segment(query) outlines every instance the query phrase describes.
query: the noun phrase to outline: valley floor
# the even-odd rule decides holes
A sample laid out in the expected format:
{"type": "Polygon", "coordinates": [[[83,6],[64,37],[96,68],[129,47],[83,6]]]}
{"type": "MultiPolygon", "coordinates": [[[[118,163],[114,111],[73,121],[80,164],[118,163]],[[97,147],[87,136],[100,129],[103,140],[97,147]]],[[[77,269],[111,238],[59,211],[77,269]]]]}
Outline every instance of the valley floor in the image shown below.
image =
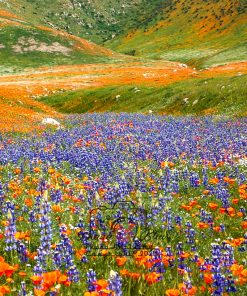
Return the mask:
{"type": "MultiPolygon", "coordinates": [[[[48,115],[59,116],[53,109],[36,100],[39,98],[44,98],[65,93],[69,91],[86,90],[94,90],[113,87],[123,86],[134,87],[138,91],[138,87],[151,87],[160,88],[181,81],[193,81],[193,79],[203,79],[246,76],[247,72],[247,62],[232,63],[222,66],[214,67],[202,70],[193,69],[184,64],[173,62],[151,61],[139,62],[122,63],[118,64],[94,64],[57,66],[50,68],[41,68],[23,71],[22,73],[13,75],[4,75],[0,76],[0,92],[1,116],[0,129],[11,130],[16,129],[20,130],[20,126],[25,131],[29,129],[29,121],[39,123],[41,118],[48,115]]],[[[90,108],[85,111],[95,111],[94,108],[90,108]]],[[[77,114],[76,108],[72,111],[77,114]]],[[[114,111],[125,111],[120,109],[114,111]]],[[[101,108],[101,111],[108,111],[101,108]]],[[[71,108],[67,105],[68,110],[71,108]]]]}

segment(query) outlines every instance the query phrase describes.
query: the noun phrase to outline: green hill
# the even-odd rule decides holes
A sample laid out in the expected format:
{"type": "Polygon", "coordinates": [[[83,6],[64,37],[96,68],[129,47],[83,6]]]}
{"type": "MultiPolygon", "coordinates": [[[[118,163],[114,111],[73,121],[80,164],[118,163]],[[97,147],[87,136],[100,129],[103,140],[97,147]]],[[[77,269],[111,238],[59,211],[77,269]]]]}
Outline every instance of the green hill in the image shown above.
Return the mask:
{"type": "Polygon", "coordinates": [[[91,1],[85,0],[41,0],[5,0],[0,3],[0,8],[7,9],[20,16],[36,24],[41,24],[69,32],[70,33],[85,38],[99,44],[105,41],[125,33],[137,27],[139,23],[157,14],[160,9],[168,5],[169,1],[157,0],[149,1],[151,0],[95,0],[91,1]]]}
{"type": "Polygon", "coordinates": [[[150,58],[180,61],[199,67],[208,67],[234,61],[247,60],[247,2],[243,0],[238,1],[232,0],[177,0],[168,2],[172,3],[162,10],[148,21],[140,23],[138,27],[124,35],[106,43],[108,46],[117,51],[150,58]]]}
{"type": "Polygon", "coordinates": [[[0,72],[5,73],[22,70],[22,69],[30,67],[50,66],[68,64],[99,63],[111,62],[120,58],[120,56],[107,49],[78,37],[69,34],[65,32],[56,30],[43,26],[36,26],[5,11],[0,10],[0,58],[1,62],[0,67],[0,72]]]}
{"type": "Polygon", "coordinates": [[[247,115],[247,107],[246,102],[247,90],[245,86],[247,81],[247,74],[241,76],[225,77],[192,79],[178,82],[165,86],[154,87],[127,85],[111,86],[73,91],[69,91],[40,98],[39,101],[48,105],[63,113],[74,113],[97,112],[111,111],[116,112],[147,112],[161,113],[181,115],[190,114],[214,114],[243,115],[247,115]]]}
{"type": "Polygon", "coordinates": [[[110,48],[119,52],[146,58],[180,61],[198,67],[206,67],[223,64],[229,62],[246,60],[247,52],[247,2],[243,0],[126,0],[96,0],[92,1],[84,0],[56,0],[52,1],[46,0],[42,1],[34,0],[8,0],[0,3],[0,7],[7,9],[37,25],[44,25],[74,34],[110,48]]]}

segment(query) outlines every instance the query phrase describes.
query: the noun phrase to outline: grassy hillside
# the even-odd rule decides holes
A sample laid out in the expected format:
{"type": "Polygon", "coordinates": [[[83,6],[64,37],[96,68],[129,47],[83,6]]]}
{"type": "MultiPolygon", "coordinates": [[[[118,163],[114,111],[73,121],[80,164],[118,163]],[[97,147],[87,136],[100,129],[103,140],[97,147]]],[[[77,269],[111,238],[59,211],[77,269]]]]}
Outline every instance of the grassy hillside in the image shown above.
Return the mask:
{"type": "Polygon", "coordinates": [[[0,67],[0,72],[3,73],[11,72],[14,70],[22,70],[23,68],[45,66],[49,66],[66,64],[85,63],[100,63],[112,61],[118,57],[113,52],[83,39],[69,34],[62,31],[59,31],[42,26],[35,26],[30,23],[11,15],[5,11],[0,11],[0,58],[1,62],[0,67]]]}
{"type": "Polygon", "coordinates": [[[155,59],[160,59],[184,62],[197,67],[206,67],[223,64],[229,62],[246,60],[247,50],[247,19],[246,15],[247,9],[247,4],[245,0],[136,0],[95,0],[91,1],[85,0],[70,0],[54,1],[46,0],[42,1],[34,0],[5,0],[0,3],[0,7],[11,11],[36,24],[40,24],[68,32],[106,46],[116,51],[127,54],[155,59]]]}
{"type": "Polygon", "coordinates": [[[247,115],[247,110],[246,99],[247,91],[245,86],[247,82],[247,74],[241,76],[193,79],[176,83],[161,87],[145,87],[125,86],[117,86],[83,90],[61,93],[45,97],[38,99],[43,103],[48,104],[60,112],[69,113],[100,112],[104,111],[127,112],[148,112],[151,110],[156,113],[179,114],[210,114],[247,115]]]}
{"type": "Polygon", "coordinates": [[[85,0],[42,0],[4,0],[0,2],[0,7],[7,9],[23,17],[28,20],[37,24],[44,24],[51,27],[64,30],[72,34],[83,37],[96,43],[100,43],[125,33],[138,26],[138,24],[156,15],[160,9],[168,5],[170,1],[156,0],[106,0],[95,0],[91,1],[85,0]]]}
{"type": "Polygon", "coordinates": [[[137,56],[143,56],[151,58],[164,59],[180,61],[199,67],[206,67],[222,64],[233,61],[247,60],[247,19],[246,15],[247,9],[247,3],[243,0],[207,0],[203,1],[199,0],[177,0],[172,2],[169,6],[161,10],[159,14],[147,22],[140,23],[138,27],[122,37],[119,37],[106,43],[113,49],[125,53],[131,53],[137,56]]]}

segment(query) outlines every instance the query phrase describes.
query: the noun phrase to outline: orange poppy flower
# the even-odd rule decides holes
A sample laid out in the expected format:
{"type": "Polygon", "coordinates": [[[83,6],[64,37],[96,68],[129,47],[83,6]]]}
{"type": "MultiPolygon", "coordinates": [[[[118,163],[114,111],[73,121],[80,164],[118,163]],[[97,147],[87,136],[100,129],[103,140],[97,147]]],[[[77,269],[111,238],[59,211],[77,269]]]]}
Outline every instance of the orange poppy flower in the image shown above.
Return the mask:
{"type": "Polygon", "coordinates": [[[26,272],[22,271],[21,270],[18,274],[22,277],[25,277],[26,276],[26,272]]]}
{"type": "Polygon", "coordinates": [[[59,206],[61,205],[53,205],[52,207],[52,211],[56,213],[57,212],[62,212],[63,211],[61,207],[59,206]]]}
{"type": "Polygon", "coordinates": [[[153,284],[159,281],[161,274],[156,272],[152,272],[150,273],[149,273],[145,275],[145,279],[149,285],[153,284]]]}
{"type": "Polygon", "coordinates": [[[229,184],[233,184],[235,181],[235,179],[228,177],[224,177],[223,180],[229,184]]]}
{"type": "Polygon", "coordinates": [[[222,214],[226,213],[226,209],[224,208],[220,208],[219,210],[221,214],[222,214]]]}
{"type": "Polygon", "coordinates": [[[4,285],[0,286],[0,295],[4,295],[10,293],[10,288],[8,286],[4,285]]]}
{"type": "Polygon", "coordinates": [[[12,275],[18,268],[17,266],[12,266],[7,263],[3,261],[1,261],[0,264],[0,276],[4,275],[8,277],[11,277],[12,275]]]}
{"type": "Polygon", "coordinates": [[[199,222],[197,225],[199,229],[205,229],[209,228],[209,225],[208,224],[203,222],[199,222]]]}
{"type": "Polygon", "coordinates": [[[235,214],[235,209],[231,207],[229,207],[227,208],[227,212],[228,212],[230,216],[234,216],[235,214]]]}
{"type": "Polygon", "coordinates": [[[244,268],[244,266],[239,264],[232,264],[232,266],[230,268],[231,271],[234,276],[236,276],[240,275],[242,271],[244,268]]]}
{"type": "Polygon", "coordinates": [[[40,172],[40,168],[36,167],[33,169],[35,173],[39,173],[40,172]]]}
{"type": "Polygon", "coordinates": [[[182,208],[187,211],[191,211],[192,207],[188,205],[181,205],[181,209],[182,208]]]}
{"type": "Polygon", "coordinates": [[[166,161],[161,161],[160,163],[160,167],[163,168],[167,167],[168,166],[168,162],[166,161]]]}
{"type": "Polygon", "coordinates": [[[120,270],[120,274],[123,276],[127,276],[129,273],[129,271],[125,269],[121,269],[123,270],[120,270]]]}
{"type": "Polygon", "coordinates": [[[42,290],[38,289],[34,289],[34,295],[37,296],[45,296],[46,292],[42,290]]]}
{"type": "Polygon", "coordinates": [[[239,246],[243,243],[244,243],[245,239],[243,238],[235,238],[237,239],[233,239],[229,241],[230,240],[226,240],[227,243],[234,247],[238,247],[239,246]]]}
{"type": "Polygon", "coordinates": [[[245,285],[247,282],[247,278],[240,276],[236,281],[237,283],[241,285],[245,285]]]}
{"type": "Polygon", "coordinates": [[[79,259],[83,258],[81,257],[88,251],[84,248],[80,248],[82,249],[76,250],[76,257],[79,259]]]}
{"type": "Polygon", "coordinates": [[[195,200],[192,201],[188,204],[193,207],[194,206],[198,204],[199,203],[195,200]]]}
{"type": "Polygon", "coordinates": [[[182,259],[186,259],[190,257],[190,254],[186,252],[182,252],[180,256],[182,259]]]}
{"type": "Polygon", "coordinates": [[[122,266],[126,263],[127,259],[126,257],[116,257],[116,261],[118,266],[122,266]]]}
{"type": "Polygon", "coordinates": [[[64,284],[68,281],[68,277],[65,275],[61,275],[58,279],[58,283],[60,283],[64,284]]]}
{"type": "Polygon", "coordinates": [[[43,276],[42,274],[43,278],[44,286],[50,287],[56,283],[58,279],[59,275],[60,277],[60,272],[58,271],[53,271],[51,272],[44,273],[43,276]]]}
{"type": "Polygon", "coordinates": [[[108,286],[108,282],[105,280],[104,279],[100,279],[101,280],[97,280],[95,283],[94,281],[94,285],[96,285],[96,289],[97,291],[101,291],[102,289],[106,289],[108,286]]]}
{"type": "Polygon", "coordinates": [[[42,279],[42,277],[37,275],[33,275],[35,276],[31,276],[30,278],[33,284],[35,285],[39,285],[41,283],[42,279]]]}
{"type": "Polygon", "coordinates": [[[141,274],[139,273],[131,272],[127,275],[129,275],[130,278],[131,276],[131,278],[136,280],[140,278],[141,276],[141,274]]]}
{"type": "Polygon", "coordinates": [[[180,295],[180,291],[177,289],[169,289],[167,290],[166,291],[166,296],[179,296],[180,295]]]}
{"type": "Polygon", "coordinates": [[[216,177],[209,180],[210,185],[211,184],[218,184],[219,183],[219,179],[216,177]]]}
{"type": "Polygon", "coordinates": [[[24,202],[26,206],[27,205],[29,207],[30,207],[34,204],[33,203],[32,199],[28,198],[26,198],[24,202]]]}
{"type": "Polygon", "coordinates": [[[26,240],[30,240],[30,234],[27,230],[27,232],[16,232],[15,234],[15,238],[18,240],[23,240],[21,239],[26,240]]]}
{"type": "Polygon", "coordinates": [[[243,184],[241,185],[240,185],[238,190],[239,192],[240,197],[244,199],[246,199],[247,197],[246,188],[247,190],[247,184],[243,184]]]}
{"type": "Polygon", "coordinates": [[[103,249],[101,252],[102,256],[106,256],[108,254],[108,250],[107,249],[103,249]]]}
{"type": "Polygon", "coordinates": [[[204,276],[204,282],[209,285],[211,285],[213,282],[213,278],[212,274],[205,273],[204,276]]]}
{"type": "Polygon", "coordinates": [[[52,168],[49,168],[48,171],[49,174],[54,174],[55,172],[56,171],[52,168]]]}
{"type": "Polygon", "coordinates": [[[211,210],[216,210],[218,207],[219,206],[215,203],[209,203],[208,205],[211,210]]]}
{"type": "Polygon", "coordinates": [[[243,230],[247,229],[247,221],[243,221],[241,224],[242,229],[245,229],[243,230]]]}
{"type": "Polygon", "coordinates": [[[21,173],[21,169],[20,168],[16,168],[15,170],[14,168],[14,173],[18,175],[19,174],[21,173]]]}
{"type": "Polygon", "coordinates": [[[100,293],[96,292],[97,291],[93,291],[91,292],[88,291],[84,293],[84,296],[100,296],[100,293]]]}

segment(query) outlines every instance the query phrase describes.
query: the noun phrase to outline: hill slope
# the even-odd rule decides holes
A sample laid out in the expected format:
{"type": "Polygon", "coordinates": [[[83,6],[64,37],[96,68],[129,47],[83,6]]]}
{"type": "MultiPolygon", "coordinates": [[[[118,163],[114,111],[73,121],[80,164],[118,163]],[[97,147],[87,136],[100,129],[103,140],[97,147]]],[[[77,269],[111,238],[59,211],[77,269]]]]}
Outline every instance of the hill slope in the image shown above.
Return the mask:
{"type": "Polygon", "coordinates": [[[181,61],[192,65],[208,67],[214,65],[219,65],[227,62],[247,60],[247,2],[243,0],[207,0],[203,1],[199,0],[177,0],[175,1],[170,1],[170,5],[162,10],[148,22],[143,22],[136,28],[122,37],[118,37],[114,40],[108,41],[107,45],[113,49],[122,52],[128,52],[136,55],[152,58],[181,61]]]}
{"type": "Polygon", "coordinates": [[[53,29],[43,26],[36,26],[4,10],[0,10],[0,57],[1,63],[0,68],[0,72],[10,72],[14,70],[18,70],[29,67],[49,66],[62,64],[97,63],[108,62],[119,56],[115,54],[111,51],[93,43],[89,42],[84,39],[71,35],[65,32],[53,29]]]}
{"type": "Polygon", "coordinates": [[[45,0],[41,2],[37,0],[4,0],[0,5],[36,24],[41,24],[69,32],[76,35],[93,41],[99,44],[103,44],[112,49],[119,52],[144,57],[185,62],[195,66],[201,66],[205,67],[222,64],[228,62],[246,60],[247,48],[246,42],[247,38],[246,32],[247,28],[247,4],[245,0],[128,0],[67,0],[53,1],[45,0]]]}
{"type": "Polygon", "coordinates": [[[26,19],[37,24],[44,24],[51,27],[64,30],[75,35],[80,36],[98,43],[111,39],[115,36],[121,35],[138,26],[138,24],[158,13],[161,8],[167,6],[170,1],[158,0],[108,0],[94,0],[90,1],[86,0],[43,0],[42,2],[39,0],[3,0],[0,6],[22,16],[26,19]]]}

